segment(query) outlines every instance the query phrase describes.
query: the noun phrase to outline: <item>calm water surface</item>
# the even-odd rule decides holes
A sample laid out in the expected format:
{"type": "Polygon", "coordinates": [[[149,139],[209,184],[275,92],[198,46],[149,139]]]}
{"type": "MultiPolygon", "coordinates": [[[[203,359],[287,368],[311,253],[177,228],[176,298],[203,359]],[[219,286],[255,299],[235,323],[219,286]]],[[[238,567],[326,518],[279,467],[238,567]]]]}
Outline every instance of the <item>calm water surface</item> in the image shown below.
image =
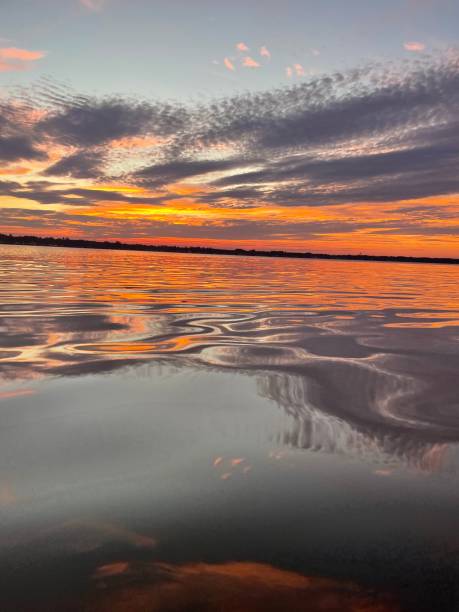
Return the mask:
{"type": "Polygon", "coordinates": [[[459,270],[453,266],[360,262],[314,261],[18,247],[0,247],[0,609],[5,610],[170,610],[223,611],[270,610],[459,611],[459,270]]]}

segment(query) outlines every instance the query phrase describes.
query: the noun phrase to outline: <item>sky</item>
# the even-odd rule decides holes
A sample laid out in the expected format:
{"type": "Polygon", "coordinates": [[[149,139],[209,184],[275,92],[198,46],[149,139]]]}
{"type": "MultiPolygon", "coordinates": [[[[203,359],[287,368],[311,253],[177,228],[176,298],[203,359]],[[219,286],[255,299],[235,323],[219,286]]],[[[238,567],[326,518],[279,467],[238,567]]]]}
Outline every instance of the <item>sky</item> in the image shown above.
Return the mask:
{"type": "Polygon", "coordinates": [[[149,243],[326,252],[459,257],[459,2],[453,0],[244,0],[9,0],[0,1],[0,232],[149,243]]]}

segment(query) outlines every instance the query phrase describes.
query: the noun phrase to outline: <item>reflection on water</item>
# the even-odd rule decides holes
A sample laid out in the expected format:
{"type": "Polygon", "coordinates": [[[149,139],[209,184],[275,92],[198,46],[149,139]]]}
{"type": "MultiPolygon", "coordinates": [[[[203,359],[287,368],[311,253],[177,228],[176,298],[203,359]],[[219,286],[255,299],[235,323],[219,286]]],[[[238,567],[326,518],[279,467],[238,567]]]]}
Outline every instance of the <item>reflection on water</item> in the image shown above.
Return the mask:
{"type": "Polygon", "coordinates": [[[459,541],[450,535],[457,532],[459,411],[459,292],[456,267],[364,262],[312,261],[17,247],[0,247],[0,406],[3,421],[0,436],[0,537],[10,585],[4,595],[9,606],[25,583],[31,588],[22,603],[27,609],[68,609],[84,595],[87,609],[130,609],[123,601],[137,602],[133,609],[165,609],[279,609],[393,610],[397,598],[403,609],[453,610],[457,600],[459,541]],[[390,598],[368,595],[368,588],[394,594],[390,598]],[[57,571],[64,586],[54,584],[57,571]]]}
{"type": "Polygon", "coordinates": [[[311,612],[330,610],[345,612],[356,612],[367,610],[374,612],[394,612],[399,609],[388,597],[376,596],[348,583],[306,576],[280,570],[266,564],[234,563],[212,564],[201,563],[177,566],[166,564],[153,564],[149,566],[131,567],[126,563],[117,563],[99,567],[94,577],[104,588],[104,592],[96,600],[97,610],[111,612],[130,610],[141,611],[148,609],[152,611],[188,609],[213,611],[236,610],[243,612],[268,612],[286,610],[307,610],[311,612]],[[119,583],[122,574],[124,586],[111,593],[110,582],[116,579],[119,583]],[[134,580],[140,571],[143,578],[140,587],[134,580]]]}

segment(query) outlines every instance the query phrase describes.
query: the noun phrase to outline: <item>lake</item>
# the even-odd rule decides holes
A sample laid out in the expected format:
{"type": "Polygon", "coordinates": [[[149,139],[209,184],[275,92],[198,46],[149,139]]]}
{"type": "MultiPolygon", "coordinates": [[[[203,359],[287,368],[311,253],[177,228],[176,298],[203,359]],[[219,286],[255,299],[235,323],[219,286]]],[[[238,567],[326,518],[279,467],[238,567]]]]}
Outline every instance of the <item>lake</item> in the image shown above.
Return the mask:
{"type": "Polygon", "coordinates": [[[459,609],[459,268],[443,265],[332,261],[0,246],[0,549],[2,610],[222,610],[453,611],[459,609]]]}

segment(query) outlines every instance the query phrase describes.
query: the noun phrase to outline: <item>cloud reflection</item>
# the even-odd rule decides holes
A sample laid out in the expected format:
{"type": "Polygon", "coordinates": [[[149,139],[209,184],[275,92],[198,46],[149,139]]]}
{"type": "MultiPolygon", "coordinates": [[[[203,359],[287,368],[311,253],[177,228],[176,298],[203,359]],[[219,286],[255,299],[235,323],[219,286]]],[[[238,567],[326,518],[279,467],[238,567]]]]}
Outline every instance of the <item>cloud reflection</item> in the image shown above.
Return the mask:
{"type": "MultiPolygon", "coordinates": [[[[257,377],[259,394],[279,404],[288,419],[272,437],[276,445],[326,452],[364,455],[373,461],[388,461],[391,457],[423,471],[441,470],[449,461],[449,444],[459,441],[456,380],[459,367],[457,271],[438,265],[434,276],[429,266],[269,260],[130,253],[127,264],[124,253],[40,249],[41,260],[29,260],[27,250],[6,247],[1,265],[8,281],[1,287],[0,326],[0,375],[4,382],[0,397],[7,400],[33,392],[23,388],[23,381],[56,376],[64,377],[109,372],[131,365],[163,362],[206,370],[223,369],[257,377]]],[[[214,458],[225,474],[246,466],[240,456],[214,458]]]]}
{"type": "Polygon", "coordinates": [[[230,562],[219,564],[198,563],[182,565],[175,565],[163,563],[138,564],[130,568],[123,562],[98,568],[95,578],[104,588],[91,599],[91,610],[116,612],[130,610],[173,610],[186,609],[214,611],[231,610],[246,612],[285,610],[307,610],[311,612],[322,610],[339,610],[343,612],[358,612],[365,610],[376,612],[394,612],[400,608],[394,599],[386,595],[372,593],[357,585],[313,576],[306,576],[274,567],[266,564],[243,562],[230,562]]]}

